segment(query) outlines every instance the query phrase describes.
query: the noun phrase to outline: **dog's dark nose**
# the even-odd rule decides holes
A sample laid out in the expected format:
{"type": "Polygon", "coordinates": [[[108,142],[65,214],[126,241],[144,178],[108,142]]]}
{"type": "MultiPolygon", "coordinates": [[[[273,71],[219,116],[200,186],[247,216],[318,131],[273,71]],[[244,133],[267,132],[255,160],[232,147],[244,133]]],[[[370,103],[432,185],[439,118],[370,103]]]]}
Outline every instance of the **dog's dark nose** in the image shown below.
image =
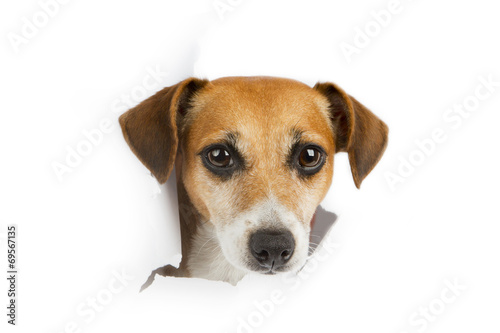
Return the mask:
{"type": "Polygon", "coordinates": [[[286,264],[291,257],[293,253],[295,245],[294,239],[292,234],[289,230],[283,231],[276,231],[262,230],[254,233],[250,238],[250,249],[252,254],[257,260],[261,267],[271,269],[275,269],[286,264]]]}

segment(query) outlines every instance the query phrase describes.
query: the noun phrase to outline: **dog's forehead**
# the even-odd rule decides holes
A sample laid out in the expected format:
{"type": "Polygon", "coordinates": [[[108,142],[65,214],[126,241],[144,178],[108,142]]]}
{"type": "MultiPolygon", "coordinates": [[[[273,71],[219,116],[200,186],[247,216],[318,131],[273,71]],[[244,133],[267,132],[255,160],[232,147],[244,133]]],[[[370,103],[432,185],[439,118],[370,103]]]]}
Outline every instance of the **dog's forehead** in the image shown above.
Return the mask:
{"type": "Polygon", "coordinates": [[[306,112],[318,107],[318,103],[324,102],[324,98],[316,91],[303,83],[289,79],[266,77],[228,77],[211,81],[207,88],[202,92],[201,100],[213,108],[226,108],[224,111],[230,111],[226,109],[240,109],[236,111],[249,111],[256,115],[262,114],[270,117],[277,116],[286,111],[287,113],[300,112],[306,112]]]}
{"type": "Polygon", "coordinates": [[[228,132],[237,132],[246,137],[281,135],[294,129],[309,135],[323,136],[327,138],[331,137],[331,126],[328,110],[328,103],[322,95],[310,87],[297,81],[287,79],[264,77],[230,77],[212,81],[198,94],[193,103],[193,109],[189,119],[191,136],[198,137],[203,141],[228,132]]]}

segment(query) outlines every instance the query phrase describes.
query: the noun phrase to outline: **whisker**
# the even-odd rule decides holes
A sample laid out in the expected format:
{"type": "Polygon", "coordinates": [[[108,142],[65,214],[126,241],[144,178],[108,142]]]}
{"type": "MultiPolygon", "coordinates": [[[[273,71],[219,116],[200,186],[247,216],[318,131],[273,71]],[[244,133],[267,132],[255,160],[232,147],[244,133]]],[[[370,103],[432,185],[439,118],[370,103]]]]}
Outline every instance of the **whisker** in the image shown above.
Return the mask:
{"type": "Polygon", "coordinates": [[[206,241],[202,246],[202,248],[201,246],[198,252],[197,255],[198,256],[205,245],[210,241],[215,238],[215,235],[213,236],[206,241]]]}

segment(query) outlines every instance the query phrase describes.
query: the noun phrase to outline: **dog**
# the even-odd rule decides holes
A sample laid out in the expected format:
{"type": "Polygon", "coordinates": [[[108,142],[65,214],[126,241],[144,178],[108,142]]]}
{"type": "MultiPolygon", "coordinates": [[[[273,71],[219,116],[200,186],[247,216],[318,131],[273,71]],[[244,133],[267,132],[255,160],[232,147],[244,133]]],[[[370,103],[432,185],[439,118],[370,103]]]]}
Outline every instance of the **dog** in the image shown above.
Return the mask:
{"type": "Polygon", "coordinates": [[[248,273],[274,274],[300,270],[307,258],[311,225],[316,209],[331,185],[335,153],[347,152],[354,182],[357,188],[380,160],[388,141],[388,126],[359,102],[333,83],[318,83],[313,87],[291,79],[268,77],[226,77],[211,81],[203,79],[189,78],[175,85],[165,88],[120,116],[119,120],[124,137],[133,152],[161,184],[166,182],[175,166],[180,211],[182,259],[178,269],[169,265],[154,270],[143,288],[151,284],[156,274],[179,277],[195,277],[229,282],[234,285],[248,273]]]}

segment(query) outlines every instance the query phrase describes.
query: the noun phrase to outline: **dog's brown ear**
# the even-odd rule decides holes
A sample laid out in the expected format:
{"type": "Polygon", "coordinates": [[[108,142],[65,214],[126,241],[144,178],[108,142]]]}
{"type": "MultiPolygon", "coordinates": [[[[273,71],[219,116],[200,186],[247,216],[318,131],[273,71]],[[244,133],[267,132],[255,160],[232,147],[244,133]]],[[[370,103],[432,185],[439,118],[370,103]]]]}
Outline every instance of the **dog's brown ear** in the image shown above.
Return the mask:
{"type": "Polygon", "coordinates": [[[378,162],[386,148],[388,139],[388,129],[387,125],[354,98],[348,95],[339,87],[332,83],[318,83],[313,87],[329,99],[331,116],[334,129],[334,135],[337,152],[347,152],[354,181],[357,188],[359,188],[363,180],[372,170],[378,162]]]}
{"type": "Polygon", "coordinates": [[[119,121],[126,141],[134,153],[139,159],[151,172],[161,184],[166,182],[173,168],[177,151],[178,141],[177,118],[184,115],[190,106],[191,100],[195,93],[209,81],[190,78],[170,87],[163,89],[120,116],[119,121]]]}

